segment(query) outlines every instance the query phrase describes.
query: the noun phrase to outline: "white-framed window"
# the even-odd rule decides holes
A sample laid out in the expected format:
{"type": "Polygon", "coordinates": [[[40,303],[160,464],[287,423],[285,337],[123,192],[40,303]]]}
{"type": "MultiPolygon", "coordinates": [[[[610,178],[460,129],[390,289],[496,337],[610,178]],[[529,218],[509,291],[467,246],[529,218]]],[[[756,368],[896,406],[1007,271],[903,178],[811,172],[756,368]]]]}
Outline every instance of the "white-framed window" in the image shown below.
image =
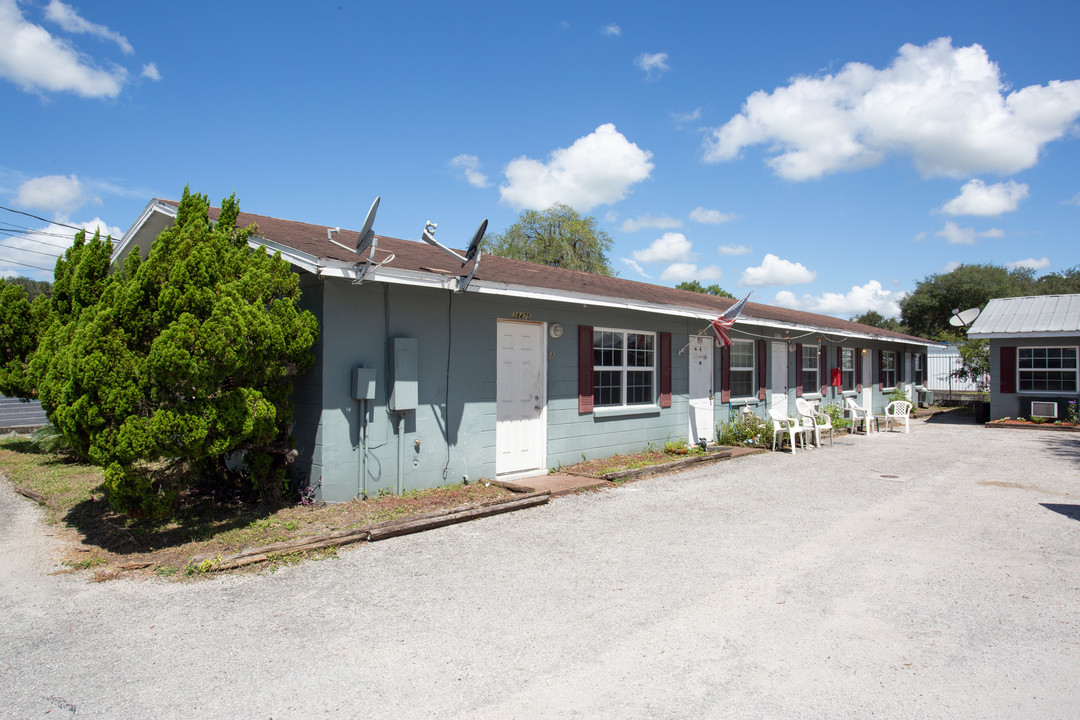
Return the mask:
{"type": "Polygon", "coordinates": [[[656,402],[657,348],[656,333],[596,328],[593,333],[594,372],[593,377],[593,395],[595,407],[617,407],[650,404],[656,402]]]}
{"type": "Polygon", "coordinates": [[[913,355],[913,379],[916,385],[926,385],[926,357],[921,353],[917,353],[913,355]]]}
{"type": "Polygon", "coordinates": [[[802,345],[801,372],[802,385],[804,393],[818,393],[820,388],[819,379],[820,353],[818,345],[802,345]]]}
{"type": "Polygon", "coordinates": [[[733,340],[730,353],[730,389],[732,397],[756,397],[757,391],[757,385],[755,381],[755,343],[750,340],[733,340]]]}
{"type": "Polygon", "coordinates": [[[895,387],[897,379],[897,353],[894,351],[883,351],[881,355],[881,375],[880,380],[883,387],[895,387]]]}
{"type": "Polygon", "coordinates": [[[857,356],[856,350],[852,348],[841,348],[841,364],[840,362],[842,391],[854,391],[856,388],[856,373],[855,364],[857,356]]]}
{"type": "Polygon", "coordinates": [[[1076,393],[1078,386],[1078,356],[1076,347],[1051,347],[1029,348],[1020,347],[1018,351],[1018,389],[1023,392],[1061,392],[1076,393]]]}

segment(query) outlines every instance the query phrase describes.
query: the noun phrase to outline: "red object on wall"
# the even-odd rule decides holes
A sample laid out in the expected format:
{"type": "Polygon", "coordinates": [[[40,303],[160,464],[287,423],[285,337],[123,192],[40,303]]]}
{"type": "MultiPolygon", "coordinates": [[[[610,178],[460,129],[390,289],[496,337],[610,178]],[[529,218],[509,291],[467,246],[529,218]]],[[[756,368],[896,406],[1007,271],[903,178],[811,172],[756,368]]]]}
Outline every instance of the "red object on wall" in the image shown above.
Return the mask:
{"type": "Polygon", "coordinates": [[[831,385],[835,387],[840,387],[842,384],[841,369],[837,367],[832,369],[831,374],[831,385]]]}
{"type": "Polygon", "coordinates": [[[660,354],[660,392],[659,403],[660,407],[665,408],[671,407],[672,400],[671,345],[671,333],[667,332],[660,332],[660,346],[659,350],[660,354]]]}
{"type": "Polygon", "coordinates": [[[578,327],[578,348],[579,354],[578,365],[578,393],[579,413],[592,413],[594,408],[593,385],[593,326],[583,326],[578,327]]]}
{"type": "Polygon", "coordinates": [[[999,392],[1005,394],[1012,394],[1016,392],[1016,386],[1017,348],[1014,346],[1001,346],[1000,351],[999,386],[999,392]]]}

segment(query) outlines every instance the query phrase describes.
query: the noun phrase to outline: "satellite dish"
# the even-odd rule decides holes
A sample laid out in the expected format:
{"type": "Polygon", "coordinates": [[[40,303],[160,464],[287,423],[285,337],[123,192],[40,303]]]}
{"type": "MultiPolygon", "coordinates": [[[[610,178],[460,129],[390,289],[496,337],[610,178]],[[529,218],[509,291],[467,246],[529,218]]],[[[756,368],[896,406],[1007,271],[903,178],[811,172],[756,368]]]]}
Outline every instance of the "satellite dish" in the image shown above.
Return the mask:
{"type": "Polygon", "coordinates": [[[956,311],[954,315],[949,319],[949,324],[954,327],[969,327],[975,320],[980,315],[981,311],[977,306],[963,311],[956,311]]]}
{"type": "Polygon", "coordinates": [[[473,266],[468,275],[459,278],[457,292],[463,292],[472,280],[479,266],[482,254],[478,247],[486,231],[488,222],[486,218],[479,226],[472,239],[464,256],[454,250],[439,243],[433,235],[438,225],[431,221],[426,222],[422,237],[423,241],[443,251],[460,262],[463,269],[472,260],[473,266]]]}
{"type": "Polygon", "coordinates": [[[372,229],[376,213],[380,203],[381,197],[377,196],[373,202],[368,212],[363,225],[358,235],[356,250],[358,254],[363,253],[374,241],[374,233],[372,229]]]}
{"type": "Polygon", "coordinates": [[[479,250],[479,246],[486,231],[488,223],[488,219],[484,219],[478,228],[472,240],[469,245],[465,255],[466,261],[472,260],[477,254],[479,250]]]}

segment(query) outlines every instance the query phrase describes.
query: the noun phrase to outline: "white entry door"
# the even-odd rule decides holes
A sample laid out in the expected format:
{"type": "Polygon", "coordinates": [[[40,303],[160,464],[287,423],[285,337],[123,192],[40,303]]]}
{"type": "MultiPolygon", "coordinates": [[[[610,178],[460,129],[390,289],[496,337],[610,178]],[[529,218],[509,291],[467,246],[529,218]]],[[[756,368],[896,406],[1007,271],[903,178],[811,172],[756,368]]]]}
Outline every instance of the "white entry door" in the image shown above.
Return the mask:
{"type": "Polygon", "coordinates": [[[783,342],[772,342],[770,347],[771,355],[771,373],[772,379],[771,386],[770,409],[774,409],[786,416],[789,412],[788,405],[788,367],[789,353],[787,343],[783,342]]]}
{"type": "Polygon", "coordinates": [[[694,444],[703,438],[710,442],[715,439],[714,417],[713,384],[714,373],[713,366],[713,337],[690,336],[688,348],[689,362],[689,443],[694,444]]]}
{"type": "Polygon", "coordinates": [[[498,321],[496,409],[496,473],[500,475],[544,469],[546,460],[545,394],[544,369],[544,325],[536,323],[498,321]]]}

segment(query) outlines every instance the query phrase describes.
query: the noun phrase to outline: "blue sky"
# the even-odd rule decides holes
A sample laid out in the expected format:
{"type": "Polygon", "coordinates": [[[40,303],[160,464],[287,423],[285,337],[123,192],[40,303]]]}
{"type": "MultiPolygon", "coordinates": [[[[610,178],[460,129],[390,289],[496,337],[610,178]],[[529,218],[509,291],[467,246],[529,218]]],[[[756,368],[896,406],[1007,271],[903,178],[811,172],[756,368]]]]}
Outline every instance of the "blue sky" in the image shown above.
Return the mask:
{"type": "Polygon", "coordinates": [[[119,236],[153,197],[178,198],[185,184],[217,201],[235,191],[244,211],[357,230],[374,196],[383,197],[374,230],[381,235],[417,240],[430,219],[443,243],[463,247],[482,218],[498,233],[522,212],[560,201],[596,218],[614,240],[613,262],[621,277],[668,285],[693,278],[760,301],[849,318],[871,308],[889,316],[918,280],[964,263],[1024,264],[1043,274],[1080,264],[1076,249],[1080,212],[1080,49],[1080,5],[1065,2],[835,3],[439,3],[273,2],[183,3],[0,0],[0,207],[0,274],[45,277],[70,236],[68,226],[100,226],[119,236]]]}

